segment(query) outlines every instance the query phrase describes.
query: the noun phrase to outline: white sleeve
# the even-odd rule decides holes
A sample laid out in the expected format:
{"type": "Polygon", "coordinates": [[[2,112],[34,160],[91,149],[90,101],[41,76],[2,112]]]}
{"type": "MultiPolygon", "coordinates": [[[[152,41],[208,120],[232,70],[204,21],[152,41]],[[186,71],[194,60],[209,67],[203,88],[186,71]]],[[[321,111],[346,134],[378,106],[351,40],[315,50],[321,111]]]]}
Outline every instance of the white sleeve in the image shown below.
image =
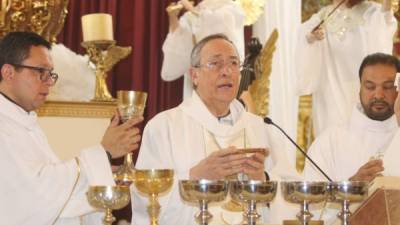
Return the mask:
{"type": "MultiPolygon", "coordinates": [[[[309,148],[308,153],[309,157],[332,179],[334,179],[334,168],[332,167],[334,159],[332,153],[332,146],[330,134],[330,130],[327,130],[318,137],[316,139],[309,148]]],[[[305,163],[304,174],[305,180],[312,181],[325,181],[327,180],[324,176],[310,161],[306,159],[305,163]]]]}
{"type": "Polygon", "coordinates": [[[366,26],[368,37],[369,42],[374,44],[369,47],[371,48],[370,53],[381,52],[389,54],[392,54],[393,44],[393,40],[397,27],[397,21],[393,14],[392,10],[387,11],[383,11],[381,4],[371,3],[373,5],[365,12],[364,17],[366,22],[366,26]]]}
{"type": "Polygon", "coordinates": [[[75,159],[61,162],[51,161],[47,152],[43,153],[42,147],[45,140],[27,140],[28,143],[17,141],[27,136],[22,136],[16,137],[5,134],[0,135],[0,147],[1,145],[0,157],[1,161],[0,166],[1,175],[0,180],[2,184],[8,184],[0,186],[0,193],[8,193],[3,196],[0,205],[0,216],[5,224],[11,225],[34,224],[52,224],[61,212],[61,218],[69,218],[81,216],[94,211],[88,204],[85,193],[87,192],[89,185],[104,185],[113,184],[111,171],[107,157],[103,149],[98,147],[85,152],[79,157],[81,173],[80,178],[77,183],[78,171],[78,166],[75,159]],[[39,142],[41,145],[34,145],[39,142]]]}
{"type": "Polygon", "coordinates": [[[193,36],[191,28],[189,24],[187,16],[184,15],[180,20],[178,28],[173,32],[168,33],[162,48],[164,57],[161,72],[161,76],[164,81],[171,81],[175,80],[179,78],[187,72],[190,66],[190,56],[193,46],[193,36]]]}
{"type": "Polygon", "coordinates": [[[94,186],[115,185],[112,174],[109,161],[104,149],[101,145],[83,150],[79,157],[79,159],[81,170],[81,178],[79,184],[76,188],[68,203],[62,213],[60,217],[71,217],[80,216],[94,211],[94,209],[89,205],[87,200],[86,193],[88,190],[89,186],[94,186]]]}
{"type": "Polygon", "coordinates": [[[298,31],[298,36],[295,49],[296,83],[296,93],[299,95],[306,95],[311,94],[315,91],[318,86],[321,74],[321,70],[323,65],[323,61],[322,56],[323,45],[326,40],[316,41],[310,44],[307,40],[306,37],[312,30],[321,20],[319,14],[315,14],[308,21],[301,25],[298,31]]]}

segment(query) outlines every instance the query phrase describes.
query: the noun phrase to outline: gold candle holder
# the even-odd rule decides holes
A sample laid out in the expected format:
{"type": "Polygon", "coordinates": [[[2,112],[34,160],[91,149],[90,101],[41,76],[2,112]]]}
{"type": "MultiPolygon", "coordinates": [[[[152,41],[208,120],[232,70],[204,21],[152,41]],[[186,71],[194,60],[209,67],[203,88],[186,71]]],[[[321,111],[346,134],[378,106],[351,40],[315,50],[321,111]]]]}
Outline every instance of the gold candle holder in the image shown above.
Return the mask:
{"type": "Polygon", "coordinates": [[[89,56],[90,61],[96,65],[95,73],[96,77],[95,90],[94,97],[91,101],[114,101],[114,100],[109,91],[106,82],[107,72],[110,71],[117,62],[126,57],[131,53],[131,47],[122,47],[116,46],[114,40],[96,40],[92,41],[86,41],[81,44],[86,49],[89,56]]]}

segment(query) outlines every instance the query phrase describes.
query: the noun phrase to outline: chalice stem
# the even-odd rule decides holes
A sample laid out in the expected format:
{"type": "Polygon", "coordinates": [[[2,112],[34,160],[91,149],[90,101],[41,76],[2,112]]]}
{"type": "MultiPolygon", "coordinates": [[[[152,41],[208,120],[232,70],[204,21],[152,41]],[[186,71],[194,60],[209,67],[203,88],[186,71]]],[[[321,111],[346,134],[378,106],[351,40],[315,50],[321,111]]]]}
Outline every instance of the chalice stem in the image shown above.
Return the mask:
{"type": "Polygon", "coordinates": [[[133,154],[131,153],[127,153],[129,154],[126,154],[124,158],[124,162],[125,166],[127,166],[132,167],[133,165],[133,154]]]}
{"type": "Polygon", "coordinates": [[[106,225],[112,225],[112,223],[116,220],[114,216],[113,218],[112,211],[112,209],[108,208],[107,207],[105,214],[105,216],[103,220],[103,224],[106,225]]]}
{"type": "Polygon", "coordinates": [[[150,200],[150,204],[147,208],[148,214],[149,212],[150,220],[150,224],[153,225],[158,225],[158,218],[160,211],[161,206],[160,205],[158,202],[157,197],[158,197],[157,194],[152,194],[150,200]]]}
{"type": "Polygon", "coordinates": [[[247,214],[246,212],[247,221],[248,225],[256,225],[256,223],[258,219],[260,216],[257,212],[256,206],[256,202],[252,201],[249,201],[248,205],[247,214]]]}
{"type": "Polygon", "coordinates": [[[312,216],[312,215],[309,210],[309,207],[308,202],[304,201],[301,205],[301,211],[299,215],[297,216],[301,224],[302,225],[309,225],[309,221],[311,220],[312,216]]]}
{"type": "Polygon", "coordinates": [[[208,210],[208,202],[204,200],[201,200],[199,201],[200,205],[200,210],[201,210],[199,214],[198,214],[196,218],[198,223],[201,225],[208,225],[212,217],[212,216],[208,210]]]}
{"type": "Polygon", "coordinates": [[[339,216],[342,221],[342,225],[349,225],[350,223],[349,224],[349,219],[351,215],[351,213],[349,207],[350,204],[348,200],[344,200],[342,203],[342,210],[339,214],[339,216]]]}

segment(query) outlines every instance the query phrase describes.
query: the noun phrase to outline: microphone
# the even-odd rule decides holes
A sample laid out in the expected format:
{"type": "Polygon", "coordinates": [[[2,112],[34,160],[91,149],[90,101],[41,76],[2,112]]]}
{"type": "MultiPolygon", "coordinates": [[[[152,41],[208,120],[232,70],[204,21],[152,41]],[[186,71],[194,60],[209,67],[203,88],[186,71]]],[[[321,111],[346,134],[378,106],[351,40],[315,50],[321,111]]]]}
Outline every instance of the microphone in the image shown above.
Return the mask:
{"type": "Polygon", "coordinates": [[[288,139],[289,139],[292,144],[296,146],[297,150],[298,150],[314,165],[318,170],[328,181],[332,182],[332,179],[316,164],[308,155],[291,137],[279,126],[274,123],[269,117],[266,117],[263,119],[265,123],[272,125],[279,129],[287,138],[288,139]]]}

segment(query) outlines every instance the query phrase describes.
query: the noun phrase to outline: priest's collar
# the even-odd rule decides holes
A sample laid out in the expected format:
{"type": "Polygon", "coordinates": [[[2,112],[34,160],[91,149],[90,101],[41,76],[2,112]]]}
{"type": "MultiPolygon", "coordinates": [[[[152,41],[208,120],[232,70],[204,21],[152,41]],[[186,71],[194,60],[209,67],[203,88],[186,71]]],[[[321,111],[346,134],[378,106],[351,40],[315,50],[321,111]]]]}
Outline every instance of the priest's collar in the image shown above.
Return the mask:
{"type": "Polygon", "coordinates": [[[0,114],[3,114],[4,116],[9,118],[13,120],[17,123],[21,125],[30,129],[37,125],[37,121],[36,112],[32,111],[28,113],[21,107],[16,104],[8,98],[3,94],[0,94],[0,114]]]}
{"type": "Polygon", "coordinates": [[[228,113],[222,116],[218,117],[217,118],[219,122],[225,124],[229,125],[233,125],[233,121],[230,111],[228,111],[228,113]]]}
{"type": "Polygon", "coordinates": [[[179,107],[186,114],[202,125],[206,129],[216,135],[223,136],[228,136],[241,130],[243,130],[246,124],[245,119],[246,112],[243,106],[235,99],[231,103],[229,107],[229,114],[226,118],[222,118],[223,122],[220,122],[218,118],[212,114],[202,100],[194,90],[192,96],[184,101],[179,107]],[[227,123],[225,120],[232,121],[227,123]]]}
{"type": "Polygon", "coordinates": [[[5,94],[0,91],[0,95],[1,95],[6,99],[12,103],[19,107],[23,110],[29,114],[29,112],[24,109],[22,108],[24,107],[22,107],[17,103],[5,94]]]}
{"type": "Polygon", "coordinates": [[[353,110],[350,123],[351,127],[355,128],[360,129],[379,132],[390,132],[397,128],[398,127],[397,122],[395,115],[393,115],[389,118],[383,121],[380,121],[374,120],[370,118],[365,114],[363,109],[360,103],[358,103],[353,110]]]}

